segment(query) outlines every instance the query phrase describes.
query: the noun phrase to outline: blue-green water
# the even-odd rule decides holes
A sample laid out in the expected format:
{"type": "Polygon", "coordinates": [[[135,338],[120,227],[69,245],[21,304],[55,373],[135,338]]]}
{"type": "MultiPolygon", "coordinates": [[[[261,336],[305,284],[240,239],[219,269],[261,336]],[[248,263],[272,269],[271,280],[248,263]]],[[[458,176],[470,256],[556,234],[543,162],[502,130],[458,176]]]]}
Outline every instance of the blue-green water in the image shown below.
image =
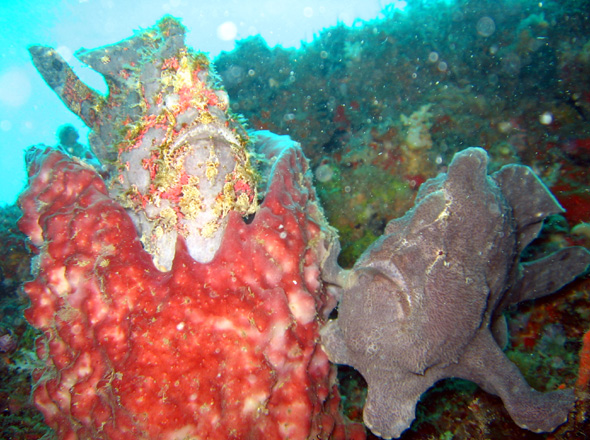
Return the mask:
{"type": "MultiPolygon", "coordinates": [[[[72,54],[80,47],[93,48],[118,42],[140,28],[152,27],[164,13],[180,17],[188,30],[187,46],[210,53],[235,110],[244,116],[250,127],[288,135],[301,143],[315,176],[315,185],[330,223],[338,229],[342,246],[340,264],[350,267],[390,220],[401,216],[412,206],[419,185],[445,170],[455,152],[478,144],[489,152],[491,172],[511,162],[530,166],[568,211],[549,220],[541,239],[526,251],[528,259],[571,244],[590,247],[590,5],[588,1],[414,1],[401,12],[402,3],[370,2],[232,1],[219,3],[183,0],[163,2],[91,1],[19,1],[0,4],[1,45],[0,80],[0,203],[12,203],[25,183],[23,149],[35,143],[56,144],[56,131],[65,123],[74,125],[85,144],[87,132],[82,122],[69,112],[32,66],[26,48],[33,43],[54,46],[87,84],[106,94],[106,85],[100,76],[76,62],[72,54]]],[[[590,314],[588,282],[580,281],[550,300],[509,311],[511,345],[507,352],[531,385],[540,390],[574,386],[578,376],[579,354],[590,314]]],[[[418,409],[417,431],[404,433],[406,438],[496,438],[506,438],[508,430],[516,438],[543,438],[518,429],[503,412],[501,403],[475,387],[446,383],[431,390],[418,409]],[[453,387],[464,390],[456,395],[450,391],[453,387]]],[[[12,307],[29,265],[23,237],[16,232],[17,209],[4,210],[2,252],[9,256],[0,266],[6,301],[12,307]]],[[[341,368],[342,389],[347,415],[359,417],[363,387],[358,377],[341,368]]],[[[588,430],[588,420],[573,418],[554,438],[572,438],[566,429],[588,430]]],[[[23,338],[21,353],[30,353],[32,341],[23,338]]],[[[28,398],[28,383],[20,388],[22,401],[28,398]]],[[[16,328],[21,324],[7,313],[7,322],[16,328]]],[[[587,395],[578,404],[589,407],[587,395]]]]}
{"type": "Polygon", "coordinates": [[[301,40],[310,41],[323,27],[335,25],[339,21],[351,25],[355,19],[370,19],[378,16],[382,6],[379,1],[348,1],[328,0],[303,2],[294,0],[286,1],[254,0],[250,1],[155,0],[1,0],[0,5],[0,121],[0,203],[13,203],[26,181],[22,153],[27,146],[41,142],[50,145],[56,144],[56,131],[63,123],[72,123],[81,133],[83,139],[87,133],[83,123],[68,111],[43,81],[32,66],[26,48],[34,43],[53,46],[77,69],[77,73],[92,86],[103,92],[107,89],[99,75],[77,62],[71,54],[81,47],[92,48],[116,42],[128,37],[136,30],[151,26],[165,14],[171,14],[182,19],[188,30],[187,45],[216,56],[223,50],[232,50],[235,40],[258,34],[262,35],[270,45],[299,46],[301,40]]]}

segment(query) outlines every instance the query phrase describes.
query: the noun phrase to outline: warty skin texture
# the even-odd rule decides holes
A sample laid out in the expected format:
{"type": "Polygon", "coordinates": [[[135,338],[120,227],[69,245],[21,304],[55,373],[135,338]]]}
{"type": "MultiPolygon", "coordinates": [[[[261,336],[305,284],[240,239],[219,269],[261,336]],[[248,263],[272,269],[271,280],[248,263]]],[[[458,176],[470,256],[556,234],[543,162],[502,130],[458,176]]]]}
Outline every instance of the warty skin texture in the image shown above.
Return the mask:
{"type": "Polygon", "coordinates": [[[361,373],[368,382],[368,395],[364,410],[364,423],[376,434],[384,438],[399,437],[415,418],[415,407],[422,393],[443,377],[459,377],[475,382],[487,391],[501,397],[513,420],[520,426],[536,432],[550,431],[565,421],[574,401],[573,390],[559,390],[547,393],[537,392],[528,385],[516,367],[502,352],[507,337],[502,312],[508,305],[553,293],[585,270],[590,262],[590,253],[582,247],[568,247],[537,261],[523,263],[519,261],[521,252],[539,232],[544,218],[563,210],[530,168],[516,165],[507,166],[488,177],[486,152],[478,148],[470,148],[456,154],[446,173],[424,183],[418,195],[415,206],[404,217],[393,220],[386,227],[385,234],[366,251],[349,274],[343,290],[337,319],[327,324],[322,331],[323,344],[333,362],[351,365],[361,373]]]}

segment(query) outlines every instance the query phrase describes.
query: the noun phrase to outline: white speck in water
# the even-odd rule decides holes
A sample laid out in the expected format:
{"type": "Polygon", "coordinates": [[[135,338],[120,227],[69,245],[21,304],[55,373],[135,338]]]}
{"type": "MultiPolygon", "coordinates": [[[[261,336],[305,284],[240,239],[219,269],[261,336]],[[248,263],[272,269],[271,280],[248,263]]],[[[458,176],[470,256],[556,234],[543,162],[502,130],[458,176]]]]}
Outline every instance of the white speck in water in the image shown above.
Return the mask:
{"type": "Polygon", "coordinates": [[[316,179],[320,182],[326,182],[332,179],[332,178],[334,174],[333,168],[331,166],[327,164],[323,164],[323,165],[318,166],[315,171],[315,175],[316,179]]]}
{"type": "Polygon", "coordinates": [[[548,125],[552,123],[553,121],[553,115],[549,112],[544,112],[544,113],[540,115],[539,119],[540,123],[544,125],[548,125]]]}
{"type": "Polygon", "coordinates": [[[227,21],[218,26],[217,31],[217,35],[221,40],[226,41],[230,41],[235,39],[237,35],[237,27],[235,23],[231,21],[227,21]]]}
{"type": "Polygon", "coordinates": [[[495,31],[495,23],[493,19],[487,16],[483,16],[485,17],[480,18],[476,25],[476,29],[478,34],[484,37],[488,37],[492,35],[495,31]]]}

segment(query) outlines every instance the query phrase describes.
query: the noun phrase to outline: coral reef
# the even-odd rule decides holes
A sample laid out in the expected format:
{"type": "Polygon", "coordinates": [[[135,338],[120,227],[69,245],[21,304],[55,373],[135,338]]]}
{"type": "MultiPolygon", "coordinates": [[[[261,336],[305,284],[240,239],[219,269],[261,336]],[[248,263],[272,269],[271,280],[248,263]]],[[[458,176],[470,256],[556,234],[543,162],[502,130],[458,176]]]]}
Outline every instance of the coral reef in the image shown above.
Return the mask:
{"type": "MultiPolygon", "coordinates": [[[[490,154],[490,173],[509,163],[527,164],[548,185],[567,212],[547,218],[540,235],[523,253],[523,259],[535,259],[574,244],[589,247],[590,199],[589,149],[588,18],[586,2],[436,1],[415,0],[401,13],[388,5],[379,19],[327,28],[300,49],[269,48],[261,37],[248,38],[214,61],[234,110],[243,114],[254,129],[270,129],[302,142],[327,219],[338,229],[342,248],[338,262],[351,268],[365,249],[382,234],[388,222],[409,210],[423,182],[446,170],[455,152],[479,144],[490,154]],[[412,115],[429,105],[422,137],[430,136],[431,148],[407,149],[408,128],[401,115],[412,115]]],[[[110,95],[102,96],[83,84],[51,47],[32,48],[34,60],[49,84],[72,110],[92,128],[90,144],[102,163],[101,177],[107,179],[105,202],[113,196],[133,219],[147,251],[140,261],[158,264],[161,280],[171,276],[190,282],[170,261],[179,246],[188,268],[207,267],[216,260],[197,266],[183,247],[185,214],[179,198],[197,201],[217,168],[216,184],[231,183],[225,195],[240,214],[256,211],[246,217],[247,223],[258,216],[257,200],[268,187],[272,166],[266,159],[258,163],[255,142],[249,142],[238,118],[229,111],[227,97],[206,58],[183,45],[184,30],[171,19],[114,46],[77,53],[106,78],[110,95]],[[186,184],[182,166],[194,159],[206,163],[213,152],[209,166],[200,167],[198,194],[186,184]],[[157,237],[164,230],[175,244],[163,251],[157,237]],[[213,147],[190,152],[183,139],[213,147]],[[245,170],[244,179],[232,180],[233,171],[245,170]],[[252,204],[235,204],[241,195],[252,204]],[[141,211],[153,202],[150,217],[141,211]],[[218,156],[228,146],[232,154],[218,156]]],[[[590,317],[590,282],[583,278],[562,289],[561,293],[506,308],[510,340],[505,352],[531,386],[540,391],[576,387],[576,404],[566,423],[551,434],[537,434],[517,427],[499,399],[460,379],[443,379],[421,397],[412,426],[402,434],[402,439],[577,439],[590,428],[585,335],[590,317]]],[[[41,438],[47,429],[28,398],[31,370],[40,366],[32,349],[36,332],[24,322],[22,311],[28,302],[19,287],[29,276],[30,247],[16,228],[17,207],[8,207],[2,215],[2,318],[0,328],[18,342],[13,352],[0,353],[3,382],[0,397],[0,437],[18,440],[41,438]]],[[[338,376],[344,414],[361,423],[367,384],[353,368],[339,366],[338,376]]],[[[323,289],[334,282],[333,269],[316,261],[323,268],[320,289],[309,293],[325,298],[316,304],[319,324],[335,299],[323,289]]],[[[344,431],[337,415],[337,392],[333,389],[323,408],[326,424],[337,423],[336,438],[344,431]]],[[[63,158],[62,176],[88,177],[89,165],[63,158]]],[[[236,216],[229,213],[215,218],[219,238],[236,216]]],[[[331,388],[333,371],[319,369],[331,377],[321,376],[319,389],[331,388]]],[[[193,279],[191,289],[204,296],[205,280],[193,279]]],[[[314,256],[325,255],[313,240],[306,244],[314,256]]],[[[74,236],[76,245],[95,236],[88,232],[74,236]]],[[[213,244],[204,261],[223,247],[222,240],[213,244]]],[[[296,162],[308,184],[312,176],[301,162],[296,162]]],[[[53,271],[47,285],[64,280],[53,271]]],[[[243,253],[240,267],[255,266],[243,253]]],[[[52,182],[75,190],[73,181],[52,182]]],[[[219,310],[235,322],[234,310],[219,310]]],[[[64,312],[55,317],[60,325],[69,316],[64,312]]],[[[98,264],[94,271],[116,273],[98,264]]],[[[127,220],[121,220],[130,233],[135,233],[127,220]]],[[[321,221],[323,233],[334,233],[321,221]]],[[[146,335],[157,332],[146,324],[146,335]]],[[[98,213],[87,223],[100,222],[98,213]]],[[[232,279],[231,271],[217,276],[232,279]]],[[[153,290],[162,295],[163,283],[153,290]]],[[[42,207],[30,204],[29,213],[42,207]]],[[[363,435],[353,429],[348,437],[363,435]]],[[[230,332],[220,324],[214,330],[230,332]]]]}
{"type": "MultiPolygon", "coordinates": [[[[392,219],[402,216],[410,207],[423,181],[445,171],[455,151],[480,144],[490,155],[489,170],[496,171],[508,163],[521,163],[532,167],[567,211],[548,219],[539,239],[535,240],[526,252],[553,251],[572,244],[590,247],[586,224],[590,222],[590,175],[587,171],[589,128],[588,23],[587,2],[552,2],[410,1],[402,13],[389,4],[381,18],[348,26],[340,25],[325,29],[299,49],[270,48],[258,37],[242,40],[232,52],[223,53],[214,60],[235,108],[256,128],[270,129],[299,139],[315,170],[327,163],[331,169],[331,180],[315,182],[329,221],[338,229],[343,248],[338,262],[349,268],[392,219]],[[432,147],[418,156],[425,168],[416,174],[409,173],[404,148],[406,129],[400,115],[409,115],[430,104],[432,147]],[[489,24],[482,32],[480,23],[489,24]]],[[[573,282],[555,295],[510,307],[506,312],[511,335],[506,355],[519,367],[528,383],[542,391],[562,387],[574,387],[578,376],[578,356],[590,316],[590,292],[588,282],[573,282]],[[540,351],[539,340],[548,338],[545,327],[560,324],[566,337],[565,347],[555,352],[556,344],[547,345],[549,352],[540,351]]],[[[513,423],[498,398],[447,379],[423,395],[417,409],[418,416],[411,429],[404,432],[402,439],[471,438],[573,439],[590,430],[587,392],[577,389],[576,409],[554,434],[545,435],[523,430],[513,423]]],[[[357,421],[363,404],[363,379],[348,368],[339,368],[346,413],[357,421]]]]}
{"type": "Polygon", "coordinates": [[[19,440],[31,440],[40,438],[50,430],[43,422],[43,418],[31,401],[30,396],[32,371],[41,366],[34,353],[35,339],[40,334],[26,322],[23,313],[28,304],[28,299],[22,290],[21,283],[30,277],[31,254],[27,247],[26,236],[19,231],[16,223],[22,213],[17,206],[2,206],[0,210],[0,247],[3,257],[0,261],[0,374],[2,378],[0,386],[0,438],[19,440]]]}
{"type": "Polygon", "coordinates": [[[416,174],[421,172],[431,174],[431,163],[425,159],[427,156],[424,151],[432,148],[433,143],[430,131],[432,124],[431,119],[433,115],[429,111],[431,104],[422,105],[420,109],[412,113],[410,117],[401,114],[401,120],[406,129],[406,133],[402,149],[408,173],[412,174],[416,174]]]}
{"type": "MultiPolygon", "coordinates": [[[[343,236],[360,237],[368,245],[372,237],[379,236],[388,221],[405,213],[422,182],[445,171],[454,153],[469,146],[480,146],[491,153],[490,170],[496,170],[506,163],[522,163],[531,167],[543,178],[564,207],[572,225],[590,218],[590,198],[585,190],[590,184],[590,176],[584,172],[583,158],[587,156],[589,87],[588,80],[588,18],[583,3],[487,1],[409,1],[403,13],[390,6],[383,11],[383,17],[348,27],[341,25],[325,29],[300,49],[268,48],[260,37],[241,40],[235,50],[217,56],[215,64],[232,101],[232,107],[243,114],[253,127],[289,135],[300,142],[314,169],[328,156],[341,173],[351,167],[379,168],[410,185],[410,189],[402,187],[390,211],[376,211],[368,225],[359,220],[363,209],[341,211],[340,207],[351,193],[371,204],[371,194],[389,192],[389,182],[374,181],[369,170],[356,180],[335,182],[328,198],[322,198],[327,216],[343,236]],[[429,104],[431,148],[411,154],[423,168],[410,173],[405,145],[407,130],[400,115],[410,116],[429,104]],[[495,32],[480,34],[476,25],[484,18],[493,21],[495,32]]],[[[339,261],[350,268],[363,249],[349,250],[349,243],[343,239],[344,256],[339,261]]]]}

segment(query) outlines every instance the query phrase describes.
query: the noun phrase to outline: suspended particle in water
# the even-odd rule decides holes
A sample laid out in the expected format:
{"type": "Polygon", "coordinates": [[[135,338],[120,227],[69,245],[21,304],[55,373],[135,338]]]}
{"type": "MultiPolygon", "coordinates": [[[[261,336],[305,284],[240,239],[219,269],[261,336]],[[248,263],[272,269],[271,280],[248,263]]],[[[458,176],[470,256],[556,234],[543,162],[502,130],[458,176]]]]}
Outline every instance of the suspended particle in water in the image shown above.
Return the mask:
{"type": "Polygon", "coordinates": [[[544,112],[539,116],[539,120],[541,124],[546,125],[548,125],[552,123],[553,121],[553,115],[549,112],[544,112]]]}
{"type": "Polygon", "coordinates": [[[519,56],[515,52],[510,52],[503,57],[501,61],[502,69],[503,72],[511,76],[516,76],[520,73],[521,67],[521,61],[519,56]]]}
{"type": "Polygon", "coordinates": [[[4,131],[6,132],[11,130],[12,128],[12,123],[8,120],[3,120],[1,121],[0,122],[0,131],[4,131]]]}
{"type": "Polygon", "coordinates": [[[323,165],[318,166],[315,171],[315,176],[318,181],[323,183],[328,181],[331,180],[334,174],[334,171],[330,165],[326,164],[321,164],[323,165]]]}
{"type": "Polygon", "coordinates": [[[478,34],[484,37],[488,37],[492,35],[495,31],[495,23],[493,19],[487,16],[484,16],[477,21],[476,28],[478,34]]]}
{"type": "Polygon", "coordinates": [[[235,39],[237,35],[237,27],[235,23],[230,21],[227,21],[218,26],[217,31],[217,35],[221,40],[226,41],[230,41],[235,39]]]}

